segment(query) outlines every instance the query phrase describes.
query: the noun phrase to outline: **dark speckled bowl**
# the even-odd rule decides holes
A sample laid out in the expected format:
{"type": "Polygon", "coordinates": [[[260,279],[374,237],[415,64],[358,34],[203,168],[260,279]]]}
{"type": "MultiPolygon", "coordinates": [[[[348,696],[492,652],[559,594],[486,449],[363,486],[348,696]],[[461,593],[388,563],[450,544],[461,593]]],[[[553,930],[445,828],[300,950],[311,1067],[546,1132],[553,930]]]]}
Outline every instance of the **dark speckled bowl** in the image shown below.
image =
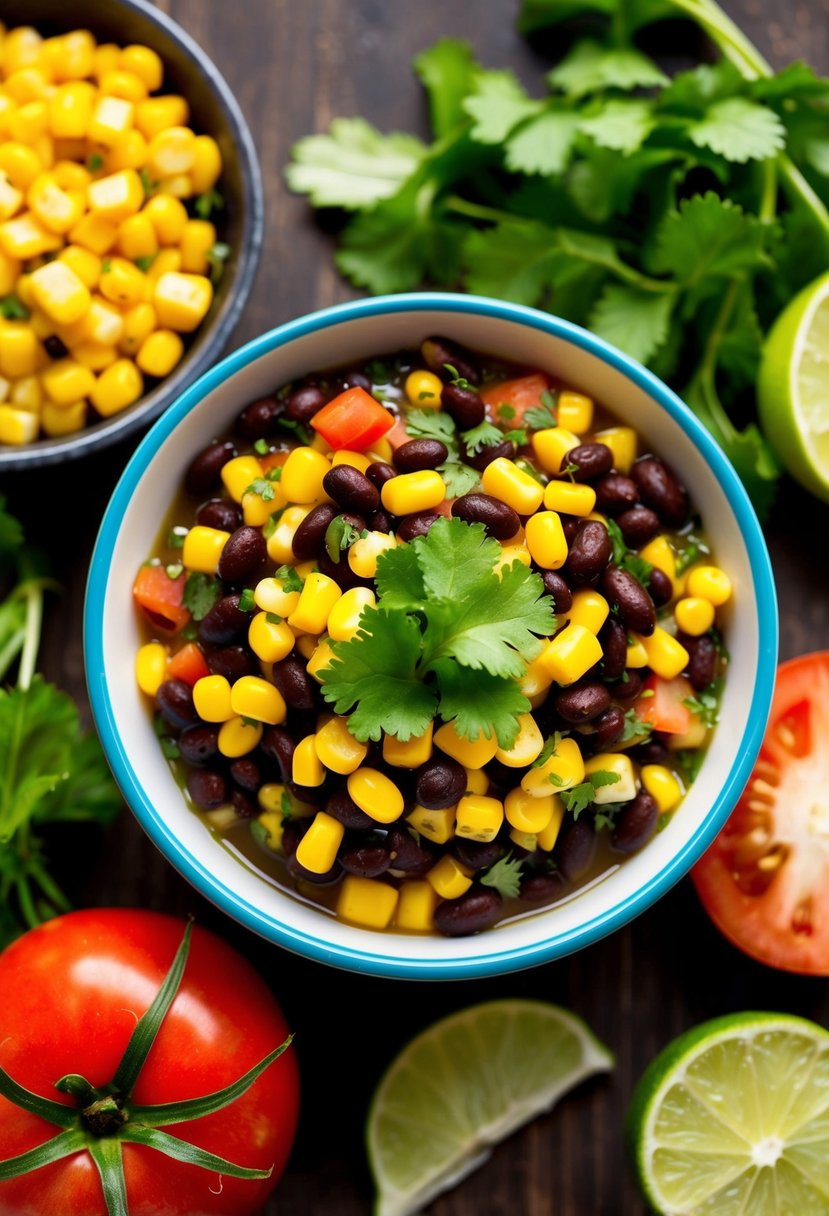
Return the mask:
{"type": "Polygon", "coordinates": [[[251,135],[231,90],[211,59],[181,27],[146,0],[53,0],[4,0],[2,15],[5,26],[32,25],[46,35],[77,28],[89,28],[99,42],[142,43],[154,48],[165,62],[165,89],[183,94],[189,102],[193,129],[213,136],[220,145],[224,164],[220,187],[226,205],[219,224],[220,238],[232,247],[208,315],[193,338],[177,368],[126,410],[66,437],[43,438],[23,447],[0,446],[0,473],[58,462],[84,455],[119,440],[153,421],[218,358],[239,318],[253,283],[263,235],[264,203],[260,171],[251,135]]]}

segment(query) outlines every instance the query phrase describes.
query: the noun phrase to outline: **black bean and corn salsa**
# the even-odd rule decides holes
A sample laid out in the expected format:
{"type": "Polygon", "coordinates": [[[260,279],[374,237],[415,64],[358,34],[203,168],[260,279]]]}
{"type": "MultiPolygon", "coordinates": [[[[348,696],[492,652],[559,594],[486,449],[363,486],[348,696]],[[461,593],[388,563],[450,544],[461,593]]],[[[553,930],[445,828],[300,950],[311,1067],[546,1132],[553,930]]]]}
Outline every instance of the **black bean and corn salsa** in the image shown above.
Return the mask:
{"type": "Polygon", "coordinates": [[[232,434],[218,438],[193,457],[155,553],[137,574],[134,591],[147,638],[137,654],[137,682],[152,703],[160,742],[194,808],[230,849],[299,898],[314,901],[352,926],[409,933],[471,934],[565,897],[643,847],[676,811],[698,770],[718,709],[727,658],[717,624],[718,609],[731,597],[730,579],[713,561],[686,490],[661,457],[646,450],[635,430],[541,372],[517,368],[432,337],[419,348],[285,385],[241,410],[232,434]]]}

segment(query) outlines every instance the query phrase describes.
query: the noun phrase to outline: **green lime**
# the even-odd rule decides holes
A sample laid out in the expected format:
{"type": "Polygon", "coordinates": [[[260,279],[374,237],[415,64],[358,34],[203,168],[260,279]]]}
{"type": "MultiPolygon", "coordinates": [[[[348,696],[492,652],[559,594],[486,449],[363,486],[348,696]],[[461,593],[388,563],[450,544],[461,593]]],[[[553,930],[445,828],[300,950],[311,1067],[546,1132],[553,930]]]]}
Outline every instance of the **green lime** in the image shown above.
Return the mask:
{"type": "Polygon", "coordinates": [[[589,1075],[612,1068],[613,1058],[579,1018],[560,1008],[540,1002],[515,999],[479,1004],[438,1022],[407,1045],[390,1066],[374,1096],[367,1124],[368,1152],[377,1187],[376,1216],[401,1216],[420,1211],[430,1200],[477,1168],[488,1156],[492,1146],[538,1114],[551,1108],[560,1096],[589,1075]]]}
{"type": "Polygon", "coordinates": [[[628,1116],[628,1141],[642,1189],[654,1210],[664,1216],[825,1216],[829,1211],[829,1032],[807,1020],[783,1014],[742,1013],[707,1022],[676,1039],[653,1062],[638,1083],[628,1116]]]}
{"type": "Polygon", "coordinates": [[[825,274],[808,286],[794,298],[776,320],[765,343],[758,381],[758,408],[763,429],[776,452],[792,476],[816,496],[829,502],[829,274],[825,274]]]}

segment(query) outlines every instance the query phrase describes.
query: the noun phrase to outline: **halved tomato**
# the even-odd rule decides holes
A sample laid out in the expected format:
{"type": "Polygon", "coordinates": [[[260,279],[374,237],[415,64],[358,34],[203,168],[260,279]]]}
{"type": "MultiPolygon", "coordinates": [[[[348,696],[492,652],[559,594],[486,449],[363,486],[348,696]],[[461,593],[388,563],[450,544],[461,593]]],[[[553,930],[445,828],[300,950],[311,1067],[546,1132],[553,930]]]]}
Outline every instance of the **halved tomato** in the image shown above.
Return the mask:
{"type": "Polygon", "coordinates": [[[711,919],[732,942],[757,960],[781,969],[804,974],[829,975],[829,650],[796,658],[779,666],[769,725],[754,772],[736,808],[720,835],[691,873],[698,892],[711,919]]]}

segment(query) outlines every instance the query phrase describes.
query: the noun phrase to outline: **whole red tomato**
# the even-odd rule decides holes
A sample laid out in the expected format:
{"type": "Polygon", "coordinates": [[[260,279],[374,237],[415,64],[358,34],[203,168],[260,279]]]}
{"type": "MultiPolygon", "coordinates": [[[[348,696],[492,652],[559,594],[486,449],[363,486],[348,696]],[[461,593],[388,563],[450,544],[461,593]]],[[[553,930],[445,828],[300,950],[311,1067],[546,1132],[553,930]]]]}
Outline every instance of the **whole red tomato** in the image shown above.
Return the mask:
{"type": "MultiPolygon", "coordinates": [[[[24,935],[0,956],[0,1065],[13,1079],[35,1093],[72,1106],[72,1099],[54,1090],[55,1082],[68,1074],[80,1074],[96,1087],[111,1082],[137,1021],[155,998],[182,940],[185,924],[171,917],[141,910],[85,910],[62,916],[24,935]]],[[[155,1105],[204,1095],[230,1085],[282,1043],[289,1031],[276,1001],[251,966],[215,935],[195,926],[181,985],[135,1084],[131,1100],[138,1105],[155,1105]]],[[[294,1139],[298,1110],[298,1071],[291,1048],[266,1069],[246,1093],[222,1110],[163,1130],[241,1166],[274,1170],[268,1180],[241,1180],[171,1159],[148,1147],[124,1142],[123,1159],[129,1216],[246,1216],[260,1209],[285,1166],[294,1139]]],[[[107,1216],[97,1167],[85,1150],[0,1184],[0,1216],[107,1216]]],[[[0,1096],[0,1161],[27,1151],[54,1136],[59,1129],[0,1096]]]]}

